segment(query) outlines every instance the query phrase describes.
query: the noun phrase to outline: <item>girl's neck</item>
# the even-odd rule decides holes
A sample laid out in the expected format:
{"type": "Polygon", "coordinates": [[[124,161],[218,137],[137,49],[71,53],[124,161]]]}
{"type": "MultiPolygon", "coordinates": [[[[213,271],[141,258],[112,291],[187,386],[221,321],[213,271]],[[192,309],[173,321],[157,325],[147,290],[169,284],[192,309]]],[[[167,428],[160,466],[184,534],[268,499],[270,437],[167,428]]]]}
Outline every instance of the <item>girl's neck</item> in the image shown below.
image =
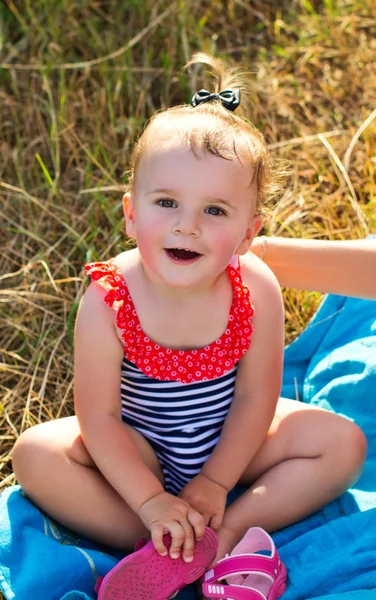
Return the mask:
{"type": "Polygon", "coordinates": [[[158,298],[166,302],[177,302],[181,303],[182,301],[191,302],[193,298],[196,301],[201,301],[201,299],[206,298],[218,285],[218,284],[225,274],[225,272],[220,273],[220,275],[206,280],[201,285],[186,287],[170,286],[159,279],[151,272],[147,268],[139,257],[140,274],[143,284],[150,295],[158,298]]]}

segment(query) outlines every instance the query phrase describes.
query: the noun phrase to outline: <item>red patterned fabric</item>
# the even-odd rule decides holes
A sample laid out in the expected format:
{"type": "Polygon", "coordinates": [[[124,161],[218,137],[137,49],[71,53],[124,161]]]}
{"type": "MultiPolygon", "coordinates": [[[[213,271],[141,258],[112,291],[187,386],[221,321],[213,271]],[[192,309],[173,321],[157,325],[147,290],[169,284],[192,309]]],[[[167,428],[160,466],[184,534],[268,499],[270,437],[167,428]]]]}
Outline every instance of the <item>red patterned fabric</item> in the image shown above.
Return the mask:
{"type": "Polygon", "coordinates": [[[113,261],[89,263],[85,268],[92,281],[97,283],[107,291],[104,300],[107,305],[117,311],[116,324],[121,331],[126,358],[133,363],[147,376],[163,381],[178,381],[184,383],[209,380],[222,376],[233,368],[247,351],[250,345],[253,328],[251,321],[254,311],[250,298],[250,291],[241,278],[240,269],[230,265],[227,268],[233,289],[233,299],[227,327],[222,336],[209,345],[196,350],[173,350],[165,348],[151,341],[143,332],[130,294],[121,272],[113,261]]]}

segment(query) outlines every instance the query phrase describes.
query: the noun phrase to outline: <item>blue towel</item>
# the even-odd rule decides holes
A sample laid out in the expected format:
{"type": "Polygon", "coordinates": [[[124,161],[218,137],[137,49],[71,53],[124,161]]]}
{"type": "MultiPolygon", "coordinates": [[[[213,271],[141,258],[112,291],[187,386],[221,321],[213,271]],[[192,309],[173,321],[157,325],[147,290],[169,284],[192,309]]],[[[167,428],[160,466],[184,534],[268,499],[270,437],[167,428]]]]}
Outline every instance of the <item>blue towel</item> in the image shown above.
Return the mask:
{"type": "MultiPolygon", "coordinates": [[[[369,452],[363,475],[354,488],[310,517],[277,533],[273,536],[288,571],[289,583],[283,600],[371,600],[376,598],[376,347],[376,302],[328,296],[310,324],[298,339],[286,349],[283,391],[284,396],[323,407],[346,416],[359,424],[368,438],[369,452]]],[[[0,499],[0,586],[7,600],[24,600],[29,597],[35,600],[95,600],[93,589],[97,575],[103,575],[116,564],[119,557],[80,538],[55,523],[44,515],[24,497],[17,485],[4,491],[0,499]]],[[[187,587],[179,595],[179,599],[190,600],[197,598],[192,587],[187,587]]]]}

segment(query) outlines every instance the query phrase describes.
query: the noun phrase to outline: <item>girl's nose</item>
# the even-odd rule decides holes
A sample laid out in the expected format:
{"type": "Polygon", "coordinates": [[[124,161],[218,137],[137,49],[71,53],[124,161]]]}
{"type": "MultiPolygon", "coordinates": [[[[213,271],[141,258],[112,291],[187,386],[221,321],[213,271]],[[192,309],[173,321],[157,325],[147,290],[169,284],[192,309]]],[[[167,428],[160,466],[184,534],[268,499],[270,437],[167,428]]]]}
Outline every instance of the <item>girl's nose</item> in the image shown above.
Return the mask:
{"type": "Polygon", "coordinates": [[[173,233],[189,236],[199,237],[201,231],[200,228],[199,217],[197,214],[189,212],[181,212],[178,216],[175,223],[173,227],[173,233]]]}

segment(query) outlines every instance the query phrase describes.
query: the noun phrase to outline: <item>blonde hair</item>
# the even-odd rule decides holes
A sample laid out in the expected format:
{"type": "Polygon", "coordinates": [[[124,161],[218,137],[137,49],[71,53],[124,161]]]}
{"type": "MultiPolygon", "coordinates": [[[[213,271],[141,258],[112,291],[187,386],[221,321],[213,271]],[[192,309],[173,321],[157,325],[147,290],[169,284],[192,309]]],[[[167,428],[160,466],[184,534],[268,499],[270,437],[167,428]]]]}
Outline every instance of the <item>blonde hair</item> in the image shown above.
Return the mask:
{"type": "Polygon", "coordinates": [[[285,167],[274,167],[263,135],[253,125],[249,119],[250,95],[248,77],[237,68],[229,67],[224,61],[203,53],[196,53],[185,66],[185,70],[199,63],[208,65],[214,78],[214,93],[229,88],[239,88],[241,100],[235,113],[224,107],[219,99],[201,103],[197,106],[185,105],[176,106],[156,113],[149,121],[134,147],[131,157],[131,167],[127,186],[130,191],[134,190],[138,167],[149,145],[153,140],[165,136],[166,141],[185,141],[191,150],[197,157],[202,153],[209,154],[229,160],[244,159],[252,171],[252,183],[256,184],[256,207],[258,213],[263,202],[280,191],[285,180],[287,172],[285,167]]]}

